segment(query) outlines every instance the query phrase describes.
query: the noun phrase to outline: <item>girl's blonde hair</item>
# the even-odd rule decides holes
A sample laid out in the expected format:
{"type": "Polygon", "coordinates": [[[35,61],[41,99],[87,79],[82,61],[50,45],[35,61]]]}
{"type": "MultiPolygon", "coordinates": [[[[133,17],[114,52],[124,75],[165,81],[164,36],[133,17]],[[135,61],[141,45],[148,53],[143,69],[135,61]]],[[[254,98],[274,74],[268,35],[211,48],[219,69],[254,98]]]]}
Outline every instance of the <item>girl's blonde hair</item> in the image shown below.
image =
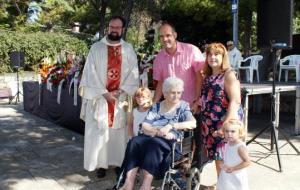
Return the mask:
{"type": "Polygon", "coordinates": [[[150,108],[152,105],[152,94],[150,90],[146,87],[142,87],[138,88],[134,95],[134,101],[133,99],[134,107],[137,107],[138,105],[136,101],[136,97],[147,97],[149,101],[146,104],[146,108],[150,108]]]}
{"type": "Polygon", "coordinates": [[[218,53],[222,55],[223,59],[222,60],[221,71],[223,74],[226,70],[231,68],[227,51],[225,47],[222,43],[212,43],[208,45],[206,49],[206,57],[204,69],[204,74],[205,76],[209,76],[212,75],[212,68],[209,66],[208,61],[208,56],[212,53],[218,53]]]}
{"type": "Polygon", "coordinates": [[[238,126],[239,137],[244,141],[246,137],[246,132],[243,124],[240,120],[236,119],[230,119],[230,120],[223,124],[222,131],[223,129],[223,133],[225,133],[225,131],[227,128],[228,127],[233,125],[238,126]]]}

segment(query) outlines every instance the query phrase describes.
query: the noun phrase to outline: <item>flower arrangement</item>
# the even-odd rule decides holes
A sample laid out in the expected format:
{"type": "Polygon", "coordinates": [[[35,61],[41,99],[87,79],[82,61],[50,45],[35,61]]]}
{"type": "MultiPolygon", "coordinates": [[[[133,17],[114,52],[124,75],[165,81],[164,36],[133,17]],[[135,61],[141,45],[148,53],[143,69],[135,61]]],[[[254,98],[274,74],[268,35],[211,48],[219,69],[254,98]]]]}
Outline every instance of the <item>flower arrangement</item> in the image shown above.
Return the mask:
{"type": "Polygon", "coordinates": [[[50,79],[49,82],[50,82],[55,86],[59,85],[60,81],[64,79],[65,79],[66,75],[65,74],[66,72],[64,67],[56,66],[56,67],[52,69],[48,75],[48,79],[50,79]]]}
{"type": "Polygon", "coordinates": [[[39,73],[40,74],[42,83],[46,83],[49,82],[53,84],[54,86],[58,86],[60,82],[61,81],[65,79],[69,82],[67,83],[70,84],[70,82],[75,76],[76,71],[78,76],[81,72],[83,68],[83,58],[73,55],[75,54],[68,53],[65,58],[61,56],[57,57],[56,63],[50,58],[44,58],[42,62],[39,67],[40,68],[39,73]]]}
{"type": "Polygon", "coordinates": [[[156,84],[154,80],[153,79],[153,62],[155,58],[155,55],[150,55],[148,56],[144,54],[141,54],[139,64],[139,68],[141,79],[141,81],[142,85],[147,87],[151,90],[153,90],[156,88],[156,84]]]}
{"type": "Polygon", "coordinates": [[[83,69],[84,63],[85,62],[83,57],[75,56],[75,57],[72,62],[72,64],[69,70],[67,77],[68,84],[69,86],[73,78],[77,77],[79,82],[80,82],[81,74],[83,69]]]}
{"type": "Polygon", "coordinates": [[[43,59],[41,64],[39,66],[39,73],[41,77],[41,81],[42,83],[46,83],[47,81],[48,76],[50,72],[55,66],[51,59],[52,58],[47,57],[43,59]]]}

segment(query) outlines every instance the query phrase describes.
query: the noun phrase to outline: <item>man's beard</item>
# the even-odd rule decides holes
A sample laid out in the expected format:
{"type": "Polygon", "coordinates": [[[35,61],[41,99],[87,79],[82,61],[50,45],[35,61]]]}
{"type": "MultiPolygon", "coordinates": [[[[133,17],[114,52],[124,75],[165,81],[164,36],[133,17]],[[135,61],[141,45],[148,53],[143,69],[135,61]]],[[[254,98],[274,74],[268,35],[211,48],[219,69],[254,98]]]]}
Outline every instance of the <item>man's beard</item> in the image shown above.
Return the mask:
{"type": "Polygon", "coordinates": [[[120,41],[120,40],[122,37],[122,35],[118,35],[118,34],[114,32],[107,35],[107,36],[109,40],[114,41],[120,41]]]}

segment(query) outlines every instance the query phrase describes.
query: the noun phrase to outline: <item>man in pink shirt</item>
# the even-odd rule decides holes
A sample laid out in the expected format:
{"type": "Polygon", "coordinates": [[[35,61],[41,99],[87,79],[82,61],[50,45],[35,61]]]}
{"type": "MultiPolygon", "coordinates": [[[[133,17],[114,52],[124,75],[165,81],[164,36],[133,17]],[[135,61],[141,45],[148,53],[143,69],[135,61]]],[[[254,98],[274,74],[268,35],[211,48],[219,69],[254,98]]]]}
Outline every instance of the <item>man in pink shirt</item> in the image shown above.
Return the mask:
{"type": "Polygon", "coordinates": [[[205,60],[200,50],[195,46],[191,44],[184,43],[176,41],[177,34],[173,25],[167,22],[163,22],[159,29],[160,35],[160,40],[164,48],[160,50],[154,61],[153,68],[153,79],[157,81],[157,85],[154,96],[154,102],[158,102],[162,95],[162,84],[165,79],[171,76],[178,77],[184,81],[184,91],[182,95],[182,99],[190,103],[191,109],[194,114],[197,109],[198,105],[194,102],[199,98],[201,90],[201,85],[202,79],[200,71],[203,68],[205,60]]]}

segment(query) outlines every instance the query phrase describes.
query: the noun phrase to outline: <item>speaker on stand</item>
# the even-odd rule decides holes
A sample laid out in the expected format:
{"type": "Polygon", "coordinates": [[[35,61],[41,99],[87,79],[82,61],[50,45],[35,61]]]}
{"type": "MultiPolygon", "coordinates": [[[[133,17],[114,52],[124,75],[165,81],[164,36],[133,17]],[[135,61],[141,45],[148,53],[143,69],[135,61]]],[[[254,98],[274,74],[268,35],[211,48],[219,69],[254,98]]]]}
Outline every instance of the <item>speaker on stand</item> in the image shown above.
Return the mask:
{"type": "Polygon", "coordinates": [[[293,0],[258,0],[257,3],[257,47],[270,47],[270,41],[274,41],[276,43],[285,43],[288,48],[292,48],[292,28],[293,10],[294,4],[293,0]]]}
{"type": "Polygon", "coordinates": [[[275,52],[271,53],[270,42],[277,43],[286,43],[287,48],[292,47],[292,29],[293,7],[294,5],[293,0],[257,0],[257,46],[259,47],[264,58],[259,66],[260,75],[263,80],[267,80],[272,77],[271,72],[272,74],[272,64],[275,57],[275,52]]]}
{"type": "Polygon", "coordinates": [[[280,117],[279,116],[279,110],[276,114],[275,107],[277,102],[276,97],[276,82],[275,84],[276,76],[277,66],[279,62],[281,55],[282,50],[292,48],[292,23],[293,9],[294,5],[293,0],[258,0],[257,23],[257,43],[258,47],[262,48],[269,49],[269,54],[271,54],[273,59],[268,60],[272,65],[272,83],[271,106],[271,121],[270,125],[262,129],[250,140],[247,143],[247,145],[253,141],[265,131],[270,130],[271,132],[271,151],[273,151],[275,145],[279,168],[279,171],[282,172],[282,166],[278,143],[278,132],[282,133],[281,134],[297,153],[298,155],[300,154],[299,150],[295,147],[289,139],[287,135],[279,128],[279,124],[276,118],[280,117]]]}
{"type": "Polygon", "coordinates": [[[15,100],[16,105],[19,101],[20,103],[20,95],[23,95],[20,90],[19,72],[19,69],[24,67],[24,52],[20,51],[14,51],[10,53],[10,57],[11,69],[12,67],[13,71],[16,71],[17,75],[17,91],[15,95],[11,98],[9,103],[11,103],[15,98],[15,100]]]}

